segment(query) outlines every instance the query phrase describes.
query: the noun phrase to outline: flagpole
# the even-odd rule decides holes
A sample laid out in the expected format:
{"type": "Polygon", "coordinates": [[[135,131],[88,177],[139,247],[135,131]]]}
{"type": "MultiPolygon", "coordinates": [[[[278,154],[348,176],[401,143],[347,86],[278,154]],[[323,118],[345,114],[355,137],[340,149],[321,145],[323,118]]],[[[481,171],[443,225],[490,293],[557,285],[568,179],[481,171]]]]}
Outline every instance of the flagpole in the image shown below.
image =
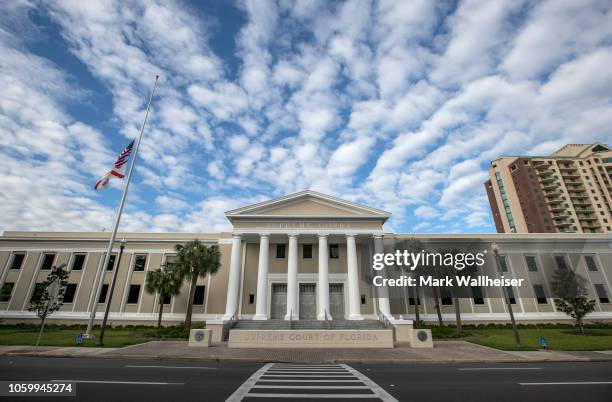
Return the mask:
{"type": "MultiPolygon", "coordinates": [[[[139,136],[127,176],[123,192],[119,206],[116,213],[114,225],[103,264],[99,269],[97,280],[97,286],[95,298],[90,302],[90,315],[85,338],[92,338],[92,333],[98,302],[102,291],[104,274],[106,273],[107,268],[115,241],[117,232],[124,206],[134,167],[136,163],[139,147],[142,139],[150,108],[158,80],[159,75],[156,75],[153,87],[149,99],[139,136]]],[[[119,270],[119,267],[114,268],[119,270]]]]}

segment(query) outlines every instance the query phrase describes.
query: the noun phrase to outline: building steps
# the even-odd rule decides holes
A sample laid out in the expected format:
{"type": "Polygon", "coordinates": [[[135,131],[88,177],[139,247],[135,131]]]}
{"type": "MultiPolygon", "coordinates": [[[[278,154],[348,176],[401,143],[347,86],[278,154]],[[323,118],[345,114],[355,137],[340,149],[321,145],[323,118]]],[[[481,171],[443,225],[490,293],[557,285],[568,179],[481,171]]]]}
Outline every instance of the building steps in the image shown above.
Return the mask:
{"type": "Polygon", "coordinates": [[[291,321],[274,319],[276,320],[238,320],[231,329],[276,330],[324,330],[328,329],[335,330],[383,329],[386,327],[378,320],[331,320],[327,321],[319,320],[297,320],[291,321]]]}

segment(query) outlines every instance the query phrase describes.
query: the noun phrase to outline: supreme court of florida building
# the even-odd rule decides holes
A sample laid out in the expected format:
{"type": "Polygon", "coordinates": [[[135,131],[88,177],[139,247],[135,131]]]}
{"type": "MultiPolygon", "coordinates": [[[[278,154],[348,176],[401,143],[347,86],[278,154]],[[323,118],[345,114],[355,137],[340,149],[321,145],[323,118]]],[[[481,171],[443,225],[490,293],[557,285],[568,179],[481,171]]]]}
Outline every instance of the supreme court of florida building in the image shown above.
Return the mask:
{"type": "MultiPolygon", "coordinates": [[[[105,269],[104,284],[98,307],[98,316],[102,317],[113,269],[119,269],[109,320],[112,325],[155,324],[159,305],[158,297],[147,293],[144,286],[146,274],[175,258],[174,245],[196,239],[210,245],[218,245],[221,253],[221,266],[217,274],[199,279],[195,295],[193,320],[198,321],[238,319],[254,323],[279,320],[349,322],[378,320],[381,316],[414,319],[415,304],[420,301],[420,316],[423,321],[435,321],[437,317],[433,300],[411,289],[397,289],[381,293],[373,285],[372,256],[397,240],[415,238],[427,245],[465,244],[486,250],[494,243],[499,247],[500,260],[496,263],[493,252],[487,254],[482,270],[495,275],[499,271],[509,278],[524,278],[523,286],[509,289],[515,317],[520,322],[569,321],[565,314],[556,311],[552,298],[550,284],[551,273],[561,264],[574,269],[587,279],[591,298],[596,300],[596,309],[587,319],[612,320],[612,307],[610,303],[612,270],[612,237],[608,234],[496,234],[420,235],[389,233],[383,230],[383,225],[390,215],[383,211],[312,191],[304,191],[230,211],[226,215],[233,228],[231,232],[213,233],[119,233],[118,238],[128,241],[119,268],[112,257],[108,267],[102,267],[109,232],[4,232],[0,239],[0,319],[4,322],[30,321],[36,318],[28,309],[35,286],[46,278],[52,266],[66,263],[70,273],[62,307],[50,317],[51,322],[86,323],[93,302],[98,270],[105,269]]],[[[473,289],[471,295],[459,300],[463,320],[468,323],[505,322],[508,316],[501,290],[496,288],[473,289]]],[[[163,324],[176,324],[184,319],[187,307],[188,285],[186,281],[180,294],[164,301],[163,324]]],[[[443,294],[441,305],[444,322],[453,322],[455,315],[453,299],[443,294]]]]}

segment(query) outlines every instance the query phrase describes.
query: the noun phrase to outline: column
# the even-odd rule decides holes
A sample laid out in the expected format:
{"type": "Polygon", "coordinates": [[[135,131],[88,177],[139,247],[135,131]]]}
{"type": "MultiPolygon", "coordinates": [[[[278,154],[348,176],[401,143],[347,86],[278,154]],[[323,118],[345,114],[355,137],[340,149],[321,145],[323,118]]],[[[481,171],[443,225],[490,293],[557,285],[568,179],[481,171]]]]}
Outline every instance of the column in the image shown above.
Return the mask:
{"type": "Polygon", "coordinates": [[[318,305],[319,307],[317,319],[322,321],[326,318],[331,319],[329,296],[329,279],[328,281],[329,268],[328,243],[326,234],[322,234],[318,236],[319,241],[318,250],[318,305]]]}
{"type": "Polygon", "coordinates": [[[267,298],[268,282],[269,256],[269,236],[263,233],[260,237],[260,247],[259,252],[258,273],[257,287],[256,300],[256,312],[253,318],[255,320],[268,320],[268,296],[267,298]]]}
{"type": "Polygon", "coordinates": [[[226,311],[223,319],[231,319],[234,314],[237,314],[238,308],[238,301],[240,285],[241,263],[241,235],[233,235],[232,240],[232,248],[231,252],[228,285],[228,290],[226,304],[226,311]]]}
{"type": "Polygon", "coordinates": [[[347,276],[348,286],[349,308],[348,320],[363,320],[360,310],[360,306],[359,277],[355,236],[354,234],[347,234],[347,276]]]}
{"type": "MultiPolygon", "coordinates": [[[[379,312],[383,315],[389,317],[391,316],[389,298],[388,293],[388,289],[385,285],[384,287],[376,287],[376,292],[378,299],[379,312]]],[[[384,253],[383,240],[383,235],[374,235],[374,252],[377,254],[384,253]]],[[[383,278],[387,278],[386,272],[386,268],[384,268],[378,272],[383,278]]]]}
{"type": "Polygon", "coordinates": [[[298,287],[297,278],[298,264],[297,235],[289,235],[288,261],[287,280],[287,299],[286,304],[287,310],[285,320],[296,319],[298,318],[297,306],[298,296],[298,287]]]}

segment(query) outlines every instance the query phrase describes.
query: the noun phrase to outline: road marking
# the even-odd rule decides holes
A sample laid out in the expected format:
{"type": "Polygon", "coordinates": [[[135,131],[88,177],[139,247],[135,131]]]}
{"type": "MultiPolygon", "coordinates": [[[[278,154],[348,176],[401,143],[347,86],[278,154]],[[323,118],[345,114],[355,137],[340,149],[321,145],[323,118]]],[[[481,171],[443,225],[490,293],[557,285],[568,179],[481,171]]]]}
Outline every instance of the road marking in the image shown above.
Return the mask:
{"type": "Polygon", "coordinates": [[[524,386],[531,386],[554,385],[608,385],[612,384],[612,381],[589,381],[587,382],[551,382],[523,383],[519,383],[519,385],[524,386]]]}
{"type": "Polygon", "coordinates": [[[85,383],[89,383],[110,384],[114,384],[135,385],[184,385],[184,383],[180,383],[158,382],[148,382],[126,381],[119,381],[97,380],[80,380],[71,379],[67,380],[51,380],[51,382],[62,382],[85,383]]]}
{"type": "Polygon", "coordinates": [[[251,387],[254,388],[278,389],[338,389],[369,389],[366,385],[358,386],[319,386],[303,385],[295,384],[293,385],[255,385],[251,387]]]}
{"type": "Polygon", "coordinates": [[[123,367],[130,368],[152,368],[173,369],[190,369],[209,370],[217,370],[217,368],[208,367],[188,366],[166,366],[146,365],[126,365],[123,367]]]}
{"type": "Polygon", "coordinates": [[[313,370],[305,370],[305,366],[293,365],[294,370],[287,370],[286,365],[269,363],[263,366],[244,382],[227,400],[231,402],[241,401],[245,398],[276,398],[289,399],[293,398],[324,399],[375,399],[387,402],[397,402],[397,400],[378,385],[360,372],[345,364],[327,365],[323,371],[313,370]],[[331,391],[327,393],[308,393],[309,390],[331,391]],[[292,393],[282,393],[283,390],[296,390],[292,393]],[[371,391],[364,394],[364,390],[371,391]]]}
{"type": "Polygon", "coordinates": [[[335,383],[355,383],[355,382],[359,383],[360,381],[356,379],[348,380],[339,379],[337,380],[332,380],[310,379],[305,379],[307,380],[301,379],[284,380],[280,379],[259,379],[258,383],[259,382],[275,382],[273,383],[282,382],[288,382],[293,383],[304,382],[309,383],[307,382],[313,383],[311,382],[318,383],[324,383],[328,382],[335,383]]]}
{"type": "Polygon", "coordinates": [[[458,368],[459,371],[477,371],[496,370],[540,370],[543,368],[537,367],[484,367],[480,368],[458,368]]]}
{"type": "Polygon", "coordinates": [[[298,398],[302,399],[306,398],[313,399],[317,398],[326,399],[352,399],[356,398],[365,399],[379,399],[378,395],[372,394],[302,394],[287,394],[265,393],[253,393],[246,396],[249,398],[298,398]]]}

